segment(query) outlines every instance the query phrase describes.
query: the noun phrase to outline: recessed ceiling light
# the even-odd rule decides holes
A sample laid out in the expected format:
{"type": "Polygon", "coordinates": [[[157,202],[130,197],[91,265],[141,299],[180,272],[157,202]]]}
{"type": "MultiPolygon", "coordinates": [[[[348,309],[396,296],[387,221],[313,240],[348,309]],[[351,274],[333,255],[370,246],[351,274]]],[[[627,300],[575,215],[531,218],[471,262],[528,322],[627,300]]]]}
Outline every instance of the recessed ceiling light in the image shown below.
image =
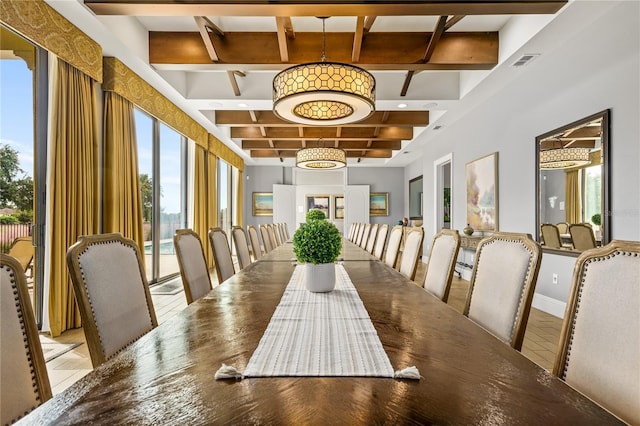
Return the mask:
{"type": "Polygon", "coordinates": [[[401,103],[397,105],[399,109],[400,108],[406,108],[408,105],[405,103],[401,103]]]}
{"type": "Polygon", "coordinates": [[[210,107],[214,109],[222,108],[223,106],[224,105],[220,102],[210,102],[210,107]]]}
{"type": "Polygon", "coordinates": [[[247,108],[249,105],[245,103],[238,103],[238,106],[242,108],[247,108]]]}

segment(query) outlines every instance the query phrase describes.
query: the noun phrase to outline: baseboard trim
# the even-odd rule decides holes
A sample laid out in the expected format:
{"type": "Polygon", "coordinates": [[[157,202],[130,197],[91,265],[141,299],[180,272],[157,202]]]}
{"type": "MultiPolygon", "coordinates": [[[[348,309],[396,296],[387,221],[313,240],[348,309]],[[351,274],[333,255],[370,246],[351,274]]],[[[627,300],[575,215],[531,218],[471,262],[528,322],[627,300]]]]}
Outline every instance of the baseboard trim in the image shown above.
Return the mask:
{"type": "Polygon", "coordinates": [[[566,303],[535,292],[532,303],[532,307],[533,307],[549,314],[561,319],[563,318],[565,313],[566,303]]]}

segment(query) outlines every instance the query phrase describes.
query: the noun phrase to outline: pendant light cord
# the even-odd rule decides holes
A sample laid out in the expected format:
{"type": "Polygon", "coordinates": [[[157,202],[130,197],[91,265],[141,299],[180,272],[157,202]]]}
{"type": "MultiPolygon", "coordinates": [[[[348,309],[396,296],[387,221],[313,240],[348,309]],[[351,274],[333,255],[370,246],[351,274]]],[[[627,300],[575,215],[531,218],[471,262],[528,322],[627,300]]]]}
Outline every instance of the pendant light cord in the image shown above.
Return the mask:
{"type": "Polygon", "coordinates": [[[325,22],[327,18],[328,17],[320,17],[320,18],[322,21],[322,35],[323,33],[322,40],[322,49],[321,62],[326,62],[325,45],[325,22]]]}

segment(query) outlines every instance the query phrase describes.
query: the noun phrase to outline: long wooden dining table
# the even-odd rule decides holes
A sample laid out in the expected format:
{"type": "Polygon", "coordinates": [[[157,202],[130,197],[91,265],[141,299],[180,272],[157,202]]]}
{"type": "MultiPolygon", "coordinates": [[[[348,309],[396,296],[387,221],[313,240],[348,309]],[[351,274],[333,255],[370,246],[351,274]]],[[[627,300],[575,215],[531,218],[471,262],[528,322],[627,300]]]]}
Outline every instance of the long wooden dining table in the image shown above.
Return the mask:
{"type": "Polygon", "coordinates": [[[556,425],[619,424],[617,418],[395,271],[374,258],[360,259],[366,252],[345,240],[343,264],[368,312],[393,367],[417,366],[421,376],[420,380],[362,377],[278,377],[215,381],[214,374],[223,363],[234,366],[243,371],[257,346],[293,272],[291,244],[284,244],[260,260],[250,265],[146,335],[23,419],[24,423],[41,425],[92,424],[178,425],[197,424],[490,424],[556,425]]]}

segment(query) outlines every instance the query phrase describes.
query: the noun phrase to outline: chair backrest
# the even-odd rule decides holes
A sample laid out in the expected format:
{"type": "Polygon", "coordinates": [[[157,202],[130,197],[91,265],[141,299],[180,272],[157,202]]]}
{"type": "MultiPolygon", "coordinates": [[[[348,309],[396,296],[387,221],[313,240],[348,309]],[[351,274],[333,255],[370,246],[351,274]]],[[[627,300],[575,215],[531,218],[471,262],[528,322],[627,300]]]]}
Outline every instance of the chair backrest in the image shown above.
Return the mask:
{"type": "Polygon", "coordinates": [[[273,245],[272,245],[267,226],[262,224],[260,225],[259,225],[261,236],[262,234],[262,240],[264,245],[265,253],[268,253],[274,249],[273,245]]]}
{"type": "Polygon", "coordinates": [[[225,231],[218,227],[209,229],[209,237],[213,252],[214,262],[219,284],[221,284],[230,277],[235,274],[235,270],[231,253],[229,242],[225,231]]]}
{"type": "Polygon", "coordinates": [[[359,243],[358,243],[361,248],[365,249],[369,237],[371,226],[371,224],[366,224],[364,228],[364,231],[361,239],[359,243]]]}
{"type": "Polygon", "coordinates": [[[355,227],[355,222],[352,222],[349,227],[349,229],[347,235],[347,240],[351,241],[351,238],[353,234],[355,227]]]}
{"type": "Polygon", "coordinates": [[[285,243],[287,240],[287,238],[285,234],[284,223],[278,223],[278,229],[280,237],[281,243],[281,244],[285,243]]]}
{"type": "Polygon", "coordinates": [[[604,247],[585,251],[578,257],[574,269],[571,289],[567,305],[554,369],[554,373],[569,384],[630,424],[640,425],[640,242],[614,240],[604,247]]]}
{"type": "Polygon", "coordinates": [[[67,263],[72,281],[76,299],[81,315],[83,327],[93,366],[96,367],[112,357],[124,348],[158,325],[140,252],[136,243],[118,233],[97,235],[83,236],[67,250],[67,263]]]}
{"type": "Polygon", "coordinates": [[[375,243],[379,226],[379,224],[373,224],[371,227],[365,250],[370,253],[373,253],[373,250],[375,246],[375,243]]]}
{"type": "Polygon", "coordinates": [[[389,238],[389,241],[384,258],[384,263],[394,269],[398,258],[399,250],[402,238],[403,232],[403,227],[398,225],[397,225],[392,228],[389,238]]]}
{"type": "Polygon", "coordinates": [[[413,228],[408,234],[406,239],[400,264],[399,271],[401,273],[411,280],[415,279],[418,264],[422,250],[424,235],[424,229],[420,227],[416,228],[413,228]]]}
{"type": "Polygon", "coordinates": [[[482,240],[478,245],[464,313],[468,317],[517,350],[521,349],[541,260],[541,247],[529,234],[509,233],[494,233],[493,235],[482,240]]]}
{"type": "Polygon", "coordinates": [[[360,245],[364,236],[365,228],[366,228],[368,224],[361,223],[360,226],[359,230],[358,228],[358,233],[356,237],[355,244],[360,245]]]}
{"type": "Polygon", "coordinates": [[[389,226],[386,224],[382,224],[384,225],[379,226],[377,233],[373,254],[376,257],[381,260],[383,255],[384,250],[387,239],[389,226]]]}
{"type": "Polygon", "coordinates": [[[282,242],[279,230],[279,225],[276,223],[273,224],[269,225],[270,228],[273,232],[273,236],[275,243],[275,247],[281,246],[282,242]]]}
{"type": "Polygon", "coordinates": [[[248,225],[247,230],[249,237],[253,254],[255,260],[258,260],[262,258],[262,252],[259,238],[258,233],[256,229],[253,225],[248,225]]]}
{"type": "Polygon", "coordinates": [[[285,237],[285,241],[289,240],[291,237],[288,230],[288,226],[286,222],[285,221],[282,225],[285,237]]]}
{"type": "Polygon", "coordinates": [[[350,239],[351,242],[355,243],[357,239],[359,232],[359,228],[360,230],[361,223],[355,223],[355,227],[354,227],[352,235],[350,239]]]}
{"type": "Polygon", "coordinates": [[[197,233],[190,229],[178,229],[175,233],[173,239],[187,302],[189,304],[205,295],[211,291],[212,285],[202,243],[197,233]]]}
{"type": "Polygon", "coordinates": [[[560,222],[562,223],[557,223],[556,225],[560,234],[568,234],[569,232],[569,224],[565,222],[560,222]]]}
{"type": "Polygon", "coordinates": [[[29,297],[25,273],[19,261],[5,254],[0,254],[0,332],[2,352],[0,378],[1,389],[0,396],[0,420],[3,425],[13,423],[49,399],[52,395],[44,358],[39,339],[38,331],[29,297]]]}
{"type": "Polygon", "coordinates": [[[35,253],[35,249],[32,243],[32,237],[17,237],[12,243],[9,249],[8,255],[16,259],[20,262],[21,266],[25,271],[29,268],[32,261],[35,253]]]}
{"type": "Polygon", "coordinates": [[[545,247],[554,248],[562,248],[562,243],[559,231],[557,225],[547,223],[543,223],[541,226],[541,232],[545,247]]]}
{"type": "Polygon", "coordinates": [[[243,269],[251,264],[251,257],[248,244],[247,239],[246,233],[242,227],[234,226],[232,228],[232,238],[234,242],[236,249],[236,253],[240,269],[243,269]]]}
{"type": "Polygon", "coordinates": [[[577,250],[587,250],[596,247],[596,243],[594,233],[592,227],[588,225],[584,224],[569,224],[569,232],[571,236],[574,248],[577,250]]]}
{"type": "Polygon", "coordinates": [[[268,224],[266,225],[270,241],[273,248],[277,248],[280,244],[279,240],[277,239],[275,230],[274,229],[273,225],[268,224]]]}
{"type": "Polygon", "coordinates": [[[434,236],[425,275],[424,288],[429,292],[442,300],[442,301],[447,302],[458,255],[460,244],[460,237],[457,230],[444,229],[434,236]]]}

